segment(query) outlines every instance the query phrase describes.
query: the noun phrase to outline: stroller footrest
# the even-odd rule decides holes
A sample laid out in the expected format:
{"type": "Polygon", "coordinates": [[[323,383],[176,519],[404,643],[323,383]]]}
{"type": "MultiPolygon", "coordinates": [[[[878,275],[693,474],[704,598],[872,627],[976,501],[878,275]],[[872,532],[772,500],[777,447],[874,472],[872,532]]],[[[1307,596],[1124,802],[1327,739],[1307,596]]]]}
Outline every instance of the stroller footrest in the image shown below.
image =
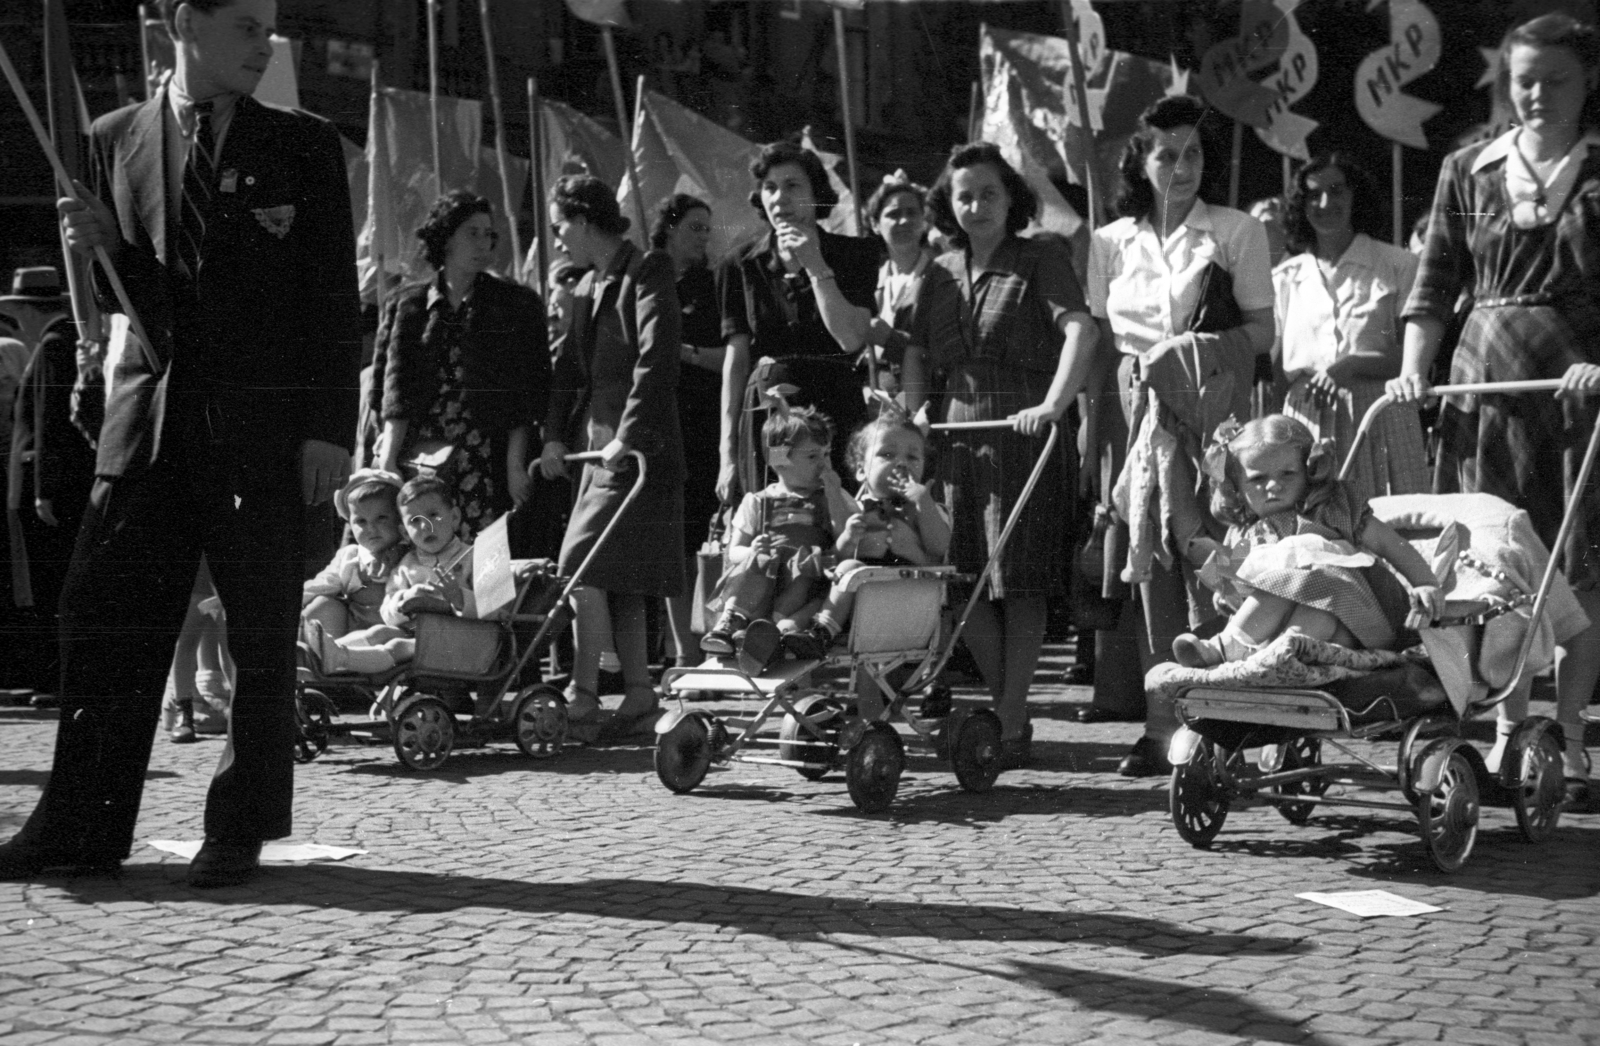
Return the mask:
{"type": "Polygon", "coordinates": [[[1324,731],[1344,729],[1346,722],[1342,706],[1330,695],[1315,691],[1259,691],[1201,687],[1194,687],[1175,700],[1180,716],[1187,721],[1209,719],[1324,731]]]}

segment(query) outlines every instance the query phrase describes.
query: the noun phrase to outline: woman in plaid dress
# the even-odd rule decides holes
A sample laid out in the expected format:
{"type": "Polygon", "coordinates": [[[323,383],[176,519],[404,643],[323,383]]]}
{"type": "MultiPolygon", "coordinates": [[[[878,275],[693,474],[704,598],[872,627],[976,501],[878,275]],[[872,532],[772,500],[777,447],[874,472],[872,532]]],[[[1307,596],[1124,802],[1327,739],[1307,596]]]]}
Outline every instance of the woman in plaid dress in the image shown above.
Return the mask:
{"type": "MultiPolygon", "coordinates": [[[[1415,287],[1405,309],[1407,324],[1401,375],[1387,385],[1390,393],[1404,402],[1429,395],[1428,375],[1460,290],[1471,288],[1473,302],[1452,361],[1451,383],[1563,378],[1555,408],[1540,395],[1472,397],[1446,405],[1439,420],[1443,436],[1436,481],[1445,489],[1493,493],[1528,511],[1542,540],[1553,546],[1566,504],[1575,495],[1584,499],[1576,524],[1563,550],[1566,575],[1593,624],[1559,651],[1557,663],[1558,719],[1568,740],[1564,766],[1571,796],[1587,799],[1588,787],[1580,717],[1600,678],[1600,493],[1593,482],[1581,494],[1573,489],[1583,448],[1596,423],[1595,392],[1600,391],[1600,99],[1600,40],[1594,28],[1565,15],[1551,13],[1524,24],[1507,35],[1500,64],[1518,125],[1498,138],[1452,153],[1442,167],[1415,287]]],[[[1500,705],[1502,733],[1526,714],[1526,693],[1500,705]]]]}
{"type": "MultiPolygon", "coordinates": [[[[979,142],[956,147],[929,197],[933,219],[956,246],[937,261],[955,280],[961,293],[967,337],[945,344],[932,369],[945,375],[946,421],[1013,419],[1013,429],[958,432],[947,448],[943,471],[948,506],[954,518],[951,560],[964,571],[981,571],[998,544],[1001,531],[1044,445],[1037,437],[1063,416],[1088,374],[1096,335],[1067,252],[1050,242],[1018,237],[1039,208],[1035,194],[992,144],[979,142]]],[[[1005,744],[1002,767],[1024,766],[1029,758],[1026,700],[1043,642],[1047,595],[1064,566],[1060,528],[1070,509],[1064,469],[1047,467],[1001,558],[988,594],[974,609],[964,634],[996,702],[1005,744]]],[[[1072,453],[1070,439],[1056,453],[1072,453]]]]}

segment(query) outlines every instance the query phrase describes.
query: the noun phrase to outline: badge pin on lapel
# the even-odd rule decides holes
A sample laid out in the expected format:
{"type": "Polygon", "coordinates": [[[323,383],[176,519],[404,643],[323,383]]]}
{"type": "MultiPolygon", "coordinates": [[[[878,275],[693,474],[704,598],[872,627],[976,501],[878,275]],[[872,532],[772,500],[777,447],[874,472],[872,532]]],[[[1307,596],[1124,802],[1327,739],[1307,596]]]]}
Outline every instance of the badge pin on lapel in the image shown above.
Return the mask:
{"type": "Polygon", "coordinates": [[[230,168],[223,172],[220,183],[220,191],[224,193],[233,193],[237,191],[238,175],[237,170],[230,168]]]}

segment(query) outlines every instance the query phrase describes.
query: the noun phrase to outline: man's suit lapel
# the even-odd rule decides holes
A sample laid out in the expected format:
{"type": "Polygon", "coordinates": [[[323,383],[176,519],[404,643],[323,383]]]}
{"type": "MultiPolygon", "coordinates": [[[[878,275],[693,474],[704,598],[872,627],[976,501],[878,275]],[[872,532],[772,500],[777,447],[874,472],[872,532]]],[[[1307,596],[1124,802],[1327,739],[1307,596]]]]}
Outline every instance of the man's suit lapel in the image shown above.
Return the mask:
{"type": "Polygon", "coordinates": [[[163,265],[168,264],[168,198],[164,109],[167,104],[167,92],[163,90],[137,110],[133,117],[129,134],[126,175],[133,192],[135,206],[141,222],[150,237],[155,254],[163,265]]]}

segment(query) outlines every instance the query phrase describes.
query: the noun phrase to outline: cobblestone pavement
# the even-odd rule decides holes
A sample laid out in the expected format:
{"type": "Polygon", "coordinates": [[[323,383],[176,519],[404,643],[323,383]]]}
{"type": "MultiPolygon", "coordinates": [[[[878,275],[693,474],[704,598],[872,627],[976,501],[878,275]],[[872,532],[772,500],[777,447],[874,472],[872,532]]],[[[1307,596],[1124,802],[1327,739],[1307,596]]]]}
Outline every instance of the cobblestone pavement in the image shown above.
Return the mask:
{"type": "MultiPolygon", "coordinates": [[[[557,761],[532,762],[507,747],[459,752],[436,774],[406,773],[388,749],[342,745],[298,772],[297,839],[368,849],[348,862],[272,867],[248,887],[201,893],[183,884],[184,862],[143,845],[148,838],[198,839],[205,786],[221,743],[156,746],[135,853],[119,879],[82,877],[0,885],[0,1043],[44,1043],[590,1043],[927,1044],[1146,1042],[1182,1046],[1250,1042],[1313,1044],[1423,1042],[1549,1045],[1600,1041],[1600,815],[1568,815],[1547,844],[1522,843],[1508,810],[1486,808],[1475,854],[1457,876],[1433,872],[1407,814],[1337,808],[1296,829],[1269,807],[1236,808],[1211,851],[1191,849],[1170,825],[1164,781],[1123,781],[1113,772],[1137,725],[1080,726],[1069,715],[1088,698],[1081,688],[1039,687],[1034,768],[1008,774],[985,796],[959,792],[947,766],[915,754],[891,813],[860,816],[837,773],[813,784],[780,767],[736,766],[682,797],[657,783],[646,744],[572,750],[557,761]],[[1432,916],[1362,920],[1294,897],[1298,891],[1382,888],[1444,907],[1432,916]]],[[[8,836],[32,804],[48,764],[55,724],[30,710],[1,710],[0,836],[8,836]]]]}

